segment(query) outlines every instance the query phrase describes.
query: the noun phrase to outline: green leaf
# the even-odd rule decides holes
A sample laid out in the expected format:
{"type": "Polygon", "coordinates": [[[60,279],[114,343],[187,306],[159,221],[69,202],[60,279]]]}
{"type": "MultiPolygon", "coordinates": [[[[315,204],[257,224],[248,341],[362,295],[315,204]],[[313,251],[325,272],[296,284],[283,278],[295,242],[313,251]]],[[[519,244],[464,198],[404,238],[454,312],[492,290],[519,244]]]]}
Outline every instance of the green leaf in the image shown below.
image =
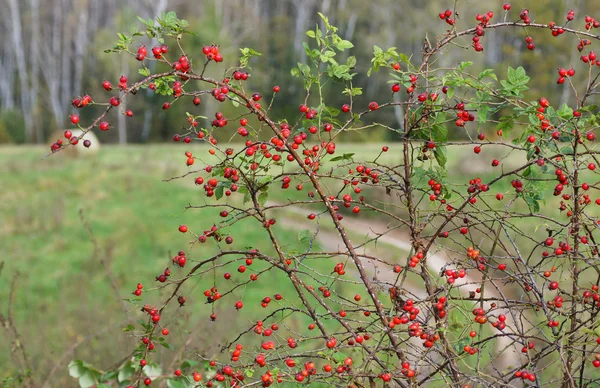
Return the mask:
{"type": "Polygon", "coordinates": [[[349,56],[346,61],[346,66],[350,67],[348,68],[353,68],[356,64],[357,61],[355,56],[349,56]]]}
{"type": "Polygon", "coordinates": [[[508,68],[508,80],[511,84],[515,85],[524,84],[528,82],[530,78],[526,74],[526,73],[525,69],[521,66],[519,66],[516,70],[511,67],[508,68]]]}
{"type": "Polygon", "coordinates": [[[332,354],[332,358],[336,363],[340,364],[344,362],[347,357],[347,355],[341,352],[336,352],[332,354]]]}
{"type": "Polygon", "coordinates": [[[68,368],[70,377],[78,378],[82,375],[84,374],[87,369],[83,366],[83,364],[81,360],[73,360],[69,363],[68,368]]]}
{"type": "Polygon", "coordinates": [[[572,146],[564,146],[566,147],[561,148],[560,152],[563,154],[573,154],[574,150],[572,146]]]}
{"type": "Polygon", "coordinates": [[[507,133],[503,133],[504,135],[509,133],[508,132],[513,129],[515,123],[514,121],[514,117],[512,116],[502,116],[499,121],[499,122],[496,127],[497,130],[501,130],[507,133]]]}
{"type": "Polygon", "coordinates": [[[350,88],[345,88],[343,92],[341,92],[345,95],[352,96],[357,96],[362,95],[362,88],[358,87],[357,87],[350,88]]]}
{"type": "Polygon", "coordinates": [[[328,19],[325,15],[320,12],[318,12],[319,17],[320,16],[324,23],[327,29],[329,29],[331,27],[328,19]]]}
{"type": "Polygon", "coordinates": [[[483,78],[488,77],[493,79],[497,81],[498,80],[496,74],[495,74],[493,69],[486,69],[480,73],[478,77],[478,80],[482,80],[483,78]]]}
{"type": "Polygon", "coordinates": [[[340,41],[334,43],[334,45],[338,50],[343,51],[346,49],[353,48],[354,46],[350,41],[342,39],[338,40],[340,41]]]}
{"type": "Polygon", "coordinates": [[[307,36],[314,39],[315,37],[316,36],[314,31],[310,30],[306,32],[307,36]]]}
{"type": "Polygon", "coordinates": [[[530,80],[522,66],[515,69],[509,66],[508,73],[508,80],[504,80],[500,81],[502,87],[505,94],[517,96],[521,96],[521,92],[529,89],[526,85],[530,80]]]}
{"type": "Polygon", "coordinates": [[[240,66],[249,68],[248,65],[249,60],[253,57],[260,56],[262,56],[262,54],[251,48],[240,48],[242,55],[240,58],[240,66]]]}
{"type": "Polygon", "coordinates": [[[256,181],[258,185],[257,187],[262,190],[266,189],[266,187],[272,180],[273,182],[273,176],[269,175],[265,175],[257,178],[256,181]]]}
{"type": "Polygon", "coordinates": [[[167,387],[170,388],[186,388],[190,386],[190,385],[185,383],[184,381],[175,379],[171,379],[167,380],[167,387]]]}
{"type": "Polygon", "coordinates": [[[122,331],[125,332],[133,331],[135,328],[132,324],[128,324],[127,327],[123,328],[122,331]]]}
{"type": "Polygon", "coordinates": [[[125,381],[131,378],[135,372],[135,368],[132,366],[130,362],[128,362],[120,369],[117,378],[118,381],[121,382],[125,381]]]}
{"type": "Polygon", "coordinates": [[[145,366],[144,365],[143,372],[144,374],[152,379],[159,377],[162,373],[162,370],[160,366],[156,364],[150,364],[150,363],[145,366]]]}
{"type": "Polygon", "coordinates": [[[115,380],[116,378],[117,380],[118,372],[119,371],[108,371],[100,376],[99,381],[100,382],[110,382],[115,380]]]}
{"type": "Polygon", "coordinates": [[[298,232],[298,241],[302,243],[302,244],[306,244],[310,242],[312,235],[311,236],[311,231],[307,229],[305,229],[298,232]]]}
{"type": "Polygon", "coordinates": [[[144,67],[145,68],[140,68],[138,71],[139,74],[146,77],[150,75],[150,71],[149,69],[144,67]]]}
{"type": "Polygon", "coordinates": [[[192,368],[197,365],[199,364],[199,362],[195,360],[184,359],[180,366],[180,369],[184,370],[187,368],[192,368]]]}
{"type": "Polygon", "coordinates": [[[177,19],[176,13],[172,11],[169,11],[164,18],[165,22],[169,23],[170,24],[174,23],[177,19]]]}
{"type": "Polygon", "coordinates": [[[138,28],[137,24],[134,21],[130,26],[130,34],[135,37],[138,32],[139,31],[138,28]]]}
{"type": "Polygon", "coordinates": [[[148,25],[145,19],[144,19],[139,16],[137,16],[138,19],[142,24],[147,25],[148,25]]]}
{"type": "Polygon", "coordinates": [[[343,155],[337,156],[329,160],[333,162],[334,161],[347,160],[351,160],[354,154],[355,153],[344,153],[343,155]]]}
{"type": "Polygon", "coordinates": [[[218,200],[222,198],[224,193],[224,186],[219,184],[215,190],[215,196],[216,200],[218,200]]]}
{"type": "MultiPolygon", "coordinates": [[[[597,335],[596,334],[595,331],[586,327],[581,327],[580,330],[584,333],[590,335],[597,335]]],[[[596,336],[600,336],[600,334],[599,334],[596,336]]]]}
{"type": "Polygon", "coordinates": [[[568,106],[567,104],[563,104],[560,109],[556,112],[562,119],[566,119],[567,120],[572,118],[573,116],[573,109],[568,106]]]}
{"type": "Polygon", "coordinates": [[[462,338],[455,346],[455,350],[458,354],[462,354],[464,352],[464,348],[465,346],[470,344],[471,343],[471,339],[469,338],[462,338]]]}
{"type": "Polygon", "coordinates": [[[482,124],[486,122],[487,120],[489,110],[490,112],[490,107],[487,105],[482,105],[484,104],[480,105],[478,110],[477,111],[477,118],[478,122],[482,124]]]}
{"type": "Polygon", "coordinates": [[[436,145],[435,149],[434,150],[434,155],[440,167],[445,168],[447,160],[446,150],[446,146],[436,145]]]}
{"type": "Polygon", "coordinates": [[[308,65],[298,62],[297,65],[301,75],[306,76],[310,76],[311,72],[310,68],[308,65]]]}
{"type": "Polygon", "coordinates": [[[101,375],[100,371],[94,368],[90,365],[80,360],[74,360],[69,363],[68,367],[70,376],[78,379],[80,387],[85,388],[91,387],[97,384],[98,380],[101,375]]]}
{"type": "Polygon", "coordinates": [[[528,119],[531,124],[535,127],[537,127],[540,125],[540,121],[536,114],[531,113],[528,115],[528,119]]]}
{"type": "Polygon", "coordinates": [[[471,61],[464,61],[460,63],[457,69],[458,71],[462,71],[468,67],[472,66],[473,64],[473,62],[471,61]]]}
{"type": "Polygon", "coordinates": [[[267,191],[264,191],[263,193],[262,191],[258,197],[258,201],[262,207],[263,206],[264,206],[268,199],[268,195],[269,196],[267,191]]]}
{"type": "Polygon", "coordinates": [[[252,197],[251,198],[250,192],[246,192],[244,195],[243,199],[243,203],[246,203],[250,201],[252,197]]]}
{"type": "Polygon", "coordinates": [[[447,141],[448,139],[448,129],[446,125],[435,125],[431,127],[431,132],[430,137],[437,143],[443,143],[447,141]]]}
{"type": "Polygon", "coordinates": [[[81,388],[86,388],[91,387],[96,385],[98,376],[93,372],[91,370],[87,370],[83,375],[79,377],[79,384],[81,388]]]}
{"type": "Polygon", "coordinates": [[[540,211],[540,203],[539,205],[538,197],[530,192],[524,192],[523,198],[527,204],[531,212],[535,213],[540,211]]]}

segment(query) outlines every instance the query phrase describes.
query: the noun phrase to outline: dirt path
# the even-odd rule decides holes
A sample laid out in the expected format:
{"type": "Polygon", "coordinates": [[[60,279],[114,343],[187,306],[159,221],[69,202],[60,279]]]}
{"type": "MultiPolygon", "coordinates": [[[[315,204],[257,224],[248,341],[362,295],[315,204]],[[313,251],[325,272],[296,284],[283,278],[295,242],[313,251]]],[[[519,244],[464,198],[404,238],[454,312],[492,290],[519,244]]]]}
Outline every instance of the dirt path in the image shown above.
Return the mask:
{"type": "MultiPolygon", "coordinates": [[[[351,240],[356,239],[362,242],[378,236],[379,249],[373,242],[367,247],[361,248],[361,253],[376,257],[383,257],[393,262],[394,251],[389,248],[396,248],[402,252],[396,255],[404,260],[412,248],[408,235],[399,230],[389,230],[388,225],[378,221],[358,218],[346,217],[341,221],[351,240]]],[[[290,206],[276,210],[283,217],[277,217],[278,222],[287,229],[299,231],[305,229],[315,231],[315,221],[308,221],[306,217],[309,211],[296,206],[290,206]]],[[[496,354],[491,353],[495,357],[494,366],[499,369],[507,368],[519,362],[520,354],[518,344],[514,344],[510,336],[502,336],[497,338],[496,354]]],[[[321,247],[327,251],[346,251],[340,236],[333,228],[328,228],[322,224],[316,237],[321,247]]],[[[381,271],[374,260],[363,259],[363,265],[368,274],[376,281],[392,284],[396,282],[396,274],[388,269],[381,271]]],[[[426,262],[428,269],[437,277],[441,270],[453,262],[453,255],[447,252],[442,252],[427,256],[426,262]]],[[[463,296],[469,296],[469,291],[476,288],[475,284],[480,284],[482,279],[479,272],[475,272],[476,276],[468,274],[462,279],[457,279],[453,286],[458,288],[463,296]]],[[[411,281],[407,278],[404,287],[408,292],[418,298],[425,298],[427,294],[422,285],[411,281]]],[[[490,297],[500,298],[500,295],[489,286],[485,293],[490,297]]],[[[509,316],[509,311],[494,309],[498,314],[503,313],[509,316]]],[[[490,309],[490,302],[483,302],[483,309],[490,309]]],[[[276,206],[282,204],[267,202],[266,206],[276,206]]]]}

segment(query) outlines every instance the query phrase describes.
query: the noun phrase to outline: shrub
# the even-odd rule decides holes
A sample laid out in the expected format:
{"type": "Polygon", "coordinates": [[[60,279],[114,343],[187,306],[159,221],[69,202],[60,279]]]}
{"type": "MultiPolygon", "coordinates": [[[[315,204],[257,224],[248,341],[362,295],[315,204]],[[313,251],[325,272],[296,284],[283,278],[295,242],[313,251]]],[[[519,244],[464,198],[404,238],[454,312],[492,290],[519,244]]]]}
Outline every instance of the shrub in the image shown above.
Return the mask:
{"type": "MultiPolygon", "coordinates": [[[[206,202],[187,205],[189,211],[218,212],[223,222],[208,226],[201,220],[173,231],[179,251],[167,268],[157,273],[155,288],[137,284],[129,301],[140,309],[140,322],[123,330],[139,339],[139,347],[110,371],[100,371],[80,361],[72,361],[69,372],[81,382],[138,386],[166,380],[171,387],[269,385],[284,382],[370,387],[380,381],[401,386],[510,386],[514,385],[583,386],[596,382],[595,367],[600,366],[598,313],[600,305],[597,236],[597,154],[596,145],[597,107],[591,104],[597,91],[600,62],[590,47],[598,23],[588,15],[578,31],[567,26],[575,16],[570,11],[564,24],[532,22],[528,9],[517,13],[507,4],[497,17],[492,10],[473,21],[456,21],[454,10],[442,10],[438,21],[447,28],[436,41],[425,41],[421,60],[376,45],[368,76],[386,70],[391,85],[378,101],[363,101],[360,89],[352,85],[357,60],[339,54],[353,48],[322,15],[323,27],[308,31],[307,62],[291,70],[305,88],[306,100],[295,117],[272,118],[268,110],[285,84],[256,91],[246,89],[250,60],[260,54],[250,48],[242,48],[238,66],[217,79],[205,77],[205,69],[223,61],[218,45],[205,46],[199,55],[184,52],[187,23],[172,13],[144,22],[146,31],[121,36],[112,52],[134,56],[140,62],[139,79],[123,76],[116,85],[102,84],[111,96],[96,120],[85,125],[72,118],[85,135],[52,145],[53,152],[81,142],[91,129],[110,130],[109,114],[120,109],[120,103],[148,87],[164,97],[164,110],[175,104],[188,104],[186,132],[173,136],[182,146],[181,156],[189,171],[177,178],[194,181],[206,202]],[[473,74],[469,60],[447,69],[436,66],[439,56],[458,45],[470,47],[464,53],[475,58],[484,47],[486,31],[502,28],[522,33],[528,50],[535,50],[534,34],[548,34],[573,41],[573,48],[582,52],[579,65],[557,64],[557,83],[574,90],[575,99],[560,107],[550,97],[530,95],[526,70],[516,64],[501,75],[489,69],[473,74]],[[191,305],[219,325],[222,310],[236,315],[220,325],[230,325],[224,344],[207,332],[204,338],[212,352],[196,354],[198,361],[184,361],[179,368],[162,372],[158,344],[172,349],[166,324],[173,325],[180,307],[191,305]],[[341,132],[356,131],[369,137],[379,112],[400,106],[404,111],[401,128],[386,128],[398,140],[374,153],[340,153],[336,141],[341,132]],[[466,144],[474,153],[462,163],[484,164],[486,173],[465,178],[447,167],[458,146],[463,154],[466,144]],[[298,234],[297,244],[282,244],[286,230],[276,218],[287,211],[308,218],[294,223],[311,226],[298,234]],[[264,230],[265,250],[240,244],[230,232],[237,225],[264,230]],[[218,112],[209,119],[193,113],[196,106],[211,98],[237,109],[229,118],[218,112]],[[344,85],[345,106],[328,106],[321,91],[333,83],[344,85]],[[289,294],[272,294],[249,300],[243,297],[259,285],[288,285],[289,294]],[[236,137],[240,143],[220,145],[212,136],[226,126],[239,126],[236,137]],[[200,277],[214,279],[200,302],[194,287],[200,277]],[[186,144],[201,141],[210,145],[207,155],[194,154],[186,144]],[[143,36],[159,39],[160,45],[150,48],[134,43],[143,36]],[[487,149],[504,149],[499,159],[486,158],[487,149]],[[448,141],[449,132],[462,132],[466,141],[448,141]],[[374,214],[358,233],[350,226],[374,214]],[[145,66],[150,60],[158,63],[154,74],[145,66]],[[493,125],[496,135],[484,135],[482,130],[493,125]],[[399,235],[406,237],[406,248],[394,238],[399,235]],[[158,289],[167,297],[151,299],[158,289]]],[[[85,96],[73,100],[75,108],[94,107],[102,99],[85,96]]],[[[190,351],[183,343],[175,350],[190,351]]]]}

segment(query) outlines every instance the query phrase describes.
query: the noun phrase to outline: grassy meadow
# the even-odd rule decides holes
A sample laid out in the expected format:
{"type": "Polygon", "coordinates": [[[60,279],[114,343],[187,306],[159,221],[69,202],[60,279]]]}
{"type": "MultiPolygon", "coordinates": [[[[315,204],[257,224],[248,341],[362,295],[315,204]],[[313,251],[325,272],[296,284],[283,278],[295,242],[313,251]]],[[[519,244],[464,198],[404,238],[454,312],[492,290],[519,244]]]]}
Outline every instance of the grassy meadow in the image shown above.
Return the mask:
{"type": "MultiPolygon", "coordinates": [[[[192,184],[194,177],[168,182],[162,180],[187,172],[182,146],[104,146],[97,155],[80,157],[60,153],[45,159],[46,147],[0,148],[0,172],[3,188],[0,192],[0,261],[4,262],[0,280],[0,309],[5,315],[9,306],[37,382],[41,384],[54,367],[51,386],[58,381],[71,385],[66,366],[72,358],[80,358],[106,369],[133,348],[135,343],[119,330],[140,317],[136,307],[121,300],[130,297],[138,282],[154,288],[152,279],[168,266],[172,267],[170,259],[180,249],[188,250],[186,245],[190,239],[176,231],[180,224],[205,228],[220,221],[218,211],[184,210],[185,204],[204,204],[202,190],[192,184]],[[16,278],[12,303],[8,303],[13,278],[16,278]]],[[[211,335],[226,335],[224,326],[209,323],[210,306],[193,302],[204,298],[203,291],[212,285],[212,274],[205,274],[186,294],[191,307],[180,311],[188,325],[183,331],[210,330],[211,335]]],[[[266,253],[272,253],[262,230],[243,221],[233,226],[230,233],[235,237],[233,248],[255,247],[266,253]]],[[[289,284],[272,279],[249,285],[244,291],[244,299],[256,301],[247,308],[261,310],[259,302],[264,296],[291,291],[289,284]],[[265,283],[273,288],[265,290],[265,283]]],[[[10,339],[3,335],[0,339],[0,365],[9,365],[0,375],[0,379],[15,374],[16,363],[11,363],[10,339]]],[[[192,261],[207,257],[219,249],[213,244],[196,245],[189,254],[192,261]]],[[[298,244],[297,230],[286,231],[277,234],[284,246],[298,244]]],[[[233,323],[232,328],[250,324],[251,315],[245,314],[245,321],[233,323]]],[[[225,321],[234,313],[233,308],[223,311],[225,321]]],[[[200,155],[202,146],[186,148],[200,155]]],[[[158,303],[160,294],[150,296],[158,303]]],[[[233,276],[238,264],[231,264],[233,276]]]]}
{"type": "MultiPolygon", "coordinates": [[[[137,342],[119,330],[141,317],[137,306],[126,301],[138,282],[144,283],[145,288],[157,287],[153,279],[172,263],[170,259],[181,249],[188,251],[191,262],[205,258],[220,251],[215,244],[187,246],[191,238],[176,231],[180,224],[185,224],[198,233],[221,220],[217,210],[184,210],[187,204],[197,205],[205,203],[202,189],[193,185],[193,175],[169,182],[163,180],[186,173],[184,151],[191,150],[196,155],[206,155],[204,146],[158,145],[121,147],[108,145],[101,148],[97,155],[76,157],[63,152],[45,159],[46,147],[0,147],[0,175],[3,179],[0,194],[0,261],[4,262],[0,278],[0,312],[6,315],[10,311],[38,386],[71,386],[75,383],[68,375],[67,365],[71,359],[83,359],[101,368],[109,368],[128,354],[137,342]]],[[[176,348],[190,337],[183,355],[164,350],[160,356],[168,363],[175,359],[194,358],[194,349],[205,353],[216,352],[236,328],[248,328],[264,314],[259,301],[264,297],[275,293],[294,295],[291,285],[277,274],[265,273],[259,282],[245,286],[243,295],[246,311],[242,320],[236,314],[232,298],[216,308],[219,318],[216,323],[210,322],[211,305],[196,302],[204,299],[203,291],[211,287],[215,274],[206,271],[184,289],[190,307],[171,309],[165,325],[172,331],[172,342],[176,348]],[[203,340],[209,335],[211,344],[203,340]]],[[[490,176],[489,156],[475,156],[470,149],[449,149],[449,171],[462,182],[471,178],[490,176]]],[[[235,238],[233,248],[255,248],[270,255],[273,250],[262,229],[250,220],[245,220],[231,227],[230,234],[235,238]]],[[[277,227],[277,235],[285,249],[298,245],[298,230],[306,219],[300,214],[277,213],[288,220],[277,227]]],[[[8,365],[0,374],[0,379],[16,375],[23,365],[11,359],[13,338],[0,334],[0,365],[8,365]]],[[[359,160],[374,157],[382,147],[377,144],[345,144],[338,147],[338,153],[354,152],[359,160]]],[[[307,194],[276,190],[269,199],[277,202],[307,194]]],[[[399,147],[393,144],[380,161],[390,163],[399,160],[399,147]]],[[[160,302],[167,294],[167,289],[147,295],[143,303],[160,302]]],[[[231,262],[224,267],[242,282],[247,279],[248,272],[242,276],[235,271],[239,263],[231,262]]],[[[331,272],[332,264],[315,261],[310,264],[323,273],[331,272]]],[[[300,318],[290,330],[306,327],[310,320],[300,318]]],[[[381,255],[393,256],[398,253],[381,244],[381,255]]],[[[509,180],[498,184],[496,191],[510,190],[509,180]]],[[[532,227],[535,220],[525,219],[522,225],[532,227]]],[[[251,271],[258,272],[266,267],[256,264],[251,271]]],[[[347,292],[354,292],[355,286],[349,283],[347,292]]],[[[506,164],[522,161],[516,156],[506,164]]]]}

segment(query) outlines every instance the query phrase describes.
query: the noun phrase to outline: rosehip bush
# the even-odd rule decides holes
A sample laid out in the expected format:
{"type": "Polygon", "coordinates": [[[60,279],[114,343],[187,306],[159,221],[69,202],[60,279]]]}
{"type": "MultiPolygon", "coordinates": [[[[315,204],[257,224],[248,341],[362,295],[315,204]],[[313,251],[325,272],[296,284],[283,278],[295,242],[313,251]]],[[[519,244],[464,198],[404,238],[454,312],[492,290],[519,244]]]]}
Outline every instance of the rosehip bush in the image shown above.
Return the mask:
{"type": "MultiPolygon", "coordinates": [[[[146,32],[122,36],[111,52],[133,56],[139,63],[139,76],[125,75],[115,82],[103,81],[107,96],[80,96],[71,101],[75,109],[100,109],[96,119],[86,123],[74,112],[69,121],[84,132],[78,139],[69,130],[51,146],[53,152],[79,144],[92,129],[111,130],[112,114],[134,115],[121,106],[141,89],[150,89],[164,98],[163,110],[184,103],[190,112],[180,120],[186,127],[172,138],[181,145],[182,180],[193,181],[204,200],[192,199],[187,209],[200,212],[196,222],[173,229],[174,258],[158,267],[156,279],[139,279],[130,302],[139,306],[139,323],[123,330],[139,340],[139,346],[106,373],[77,360],[70,364],[73,376],[112,386],[145,386],[164,383],[171,387],[258,386],[291,383],[365,387],[387,383],[399,386],[592,386],[597,383],[600,358],[598,216],[598,108],[593,104],[599,91],[600,61],[593,49],[598,39],[596,19],[569,11],[563,21],[537,21],[534,10],[517,10],[505,5],[462,21],[454,9],[439,10],[439,37],[424,42],[422,58],[410,58],[392,48],[376,48],[367,75],[389,78],[391,89],[380,91],[376,101],[365,100],[352,80],[365,66],[346,54],[352,47],[321,14],[323,27],[308,31],[307,61],[290,70],[304,89],[305,100],[294,117],[272,117],[270,110],[285,84],[250,88],[250,60],[260,54],[249,48],[242,49],[238,67],[226,68],[220,63],[228,58],[217,44],[207,44],[200,53],[185,52],[187,23],[171,13],[145,23],[146,32]],[[517,64],[498,75],[494,70],[472,71],[486,45],[486,34],[492,29],[510,29],[525,42],[526,50],[546,50],[535,45],[537,35],[546,34],[569,41],[582,54],[578,63],[556,63],[558,88],[572,88],[573,99],[559,107],[554,96],[532,95],[526,70],[517,64]],[[220,343],[207,332],[202,340],[210,345],[211,353],[192,352],[193,342],[174,350],[197,360],[167,371],[163,359],[175,331],[172,327],[178,309],[194,309],[216,325],[231,326],[226,343],[220,343]],[[395,139],[373,156],[338,152],[339,138],[347,131],[367,132],[377,124],[377,114],[384,109],[400,109],[403,118],[399,128],[387,127],[395,139]],[[235,224],[262,229],[265,249],[242,245],[230,232],[235,224]],[[277,217],[289,213],[305,219],[294,221],[308,228],[299,234],[298,247],[280,242],[288,231],[277,217]],[[289,294],[269,294],[256,301],[244,297],[247,288],[274,286],[263,279],[289,285],[289,294]],[[464,178],[448,159],[456,146],[480,172],[464,178]],[[445,51],[461,49],[470,60],[449,67],[438,64],[445,51]],[[341,106],[327,106],[323,89],[338,88],[348,101],[341,106]],[[193,112],[211,98],[226,108],[207,118],[193,112]],[[223,145],[216,140],[225,127],[237,127],[233,141],[223,145]],[[202,296],[196,286],[200,277],[213,280],[202,296]],[[201,214],[219,214],[221,222],[206,225],[201,214]],[[199,154],[187,147],[191,142],[208,144],[199,154]],[[138,43],[144,36],[160,42],[152,47],[138,43]],[[237,315],[236,322],[219,317],[222,311],[237,315]],[[208,77],[206,70],[223,72],[219,78],[208,77]],[[369,227],[355,232],[357,219],[369,227]],[[207,255],[207,246],[217,247],[215,255],[207,255]],[[400,235],[407,246],[395,244],[400,235]],[[286,201],[273,201],[278,192],[286,201]],[[157,289],[169,296],[160,300],[157,289]]],[[[551,54],[543,54],[539,60],[552,60],[551,54]]]]}

